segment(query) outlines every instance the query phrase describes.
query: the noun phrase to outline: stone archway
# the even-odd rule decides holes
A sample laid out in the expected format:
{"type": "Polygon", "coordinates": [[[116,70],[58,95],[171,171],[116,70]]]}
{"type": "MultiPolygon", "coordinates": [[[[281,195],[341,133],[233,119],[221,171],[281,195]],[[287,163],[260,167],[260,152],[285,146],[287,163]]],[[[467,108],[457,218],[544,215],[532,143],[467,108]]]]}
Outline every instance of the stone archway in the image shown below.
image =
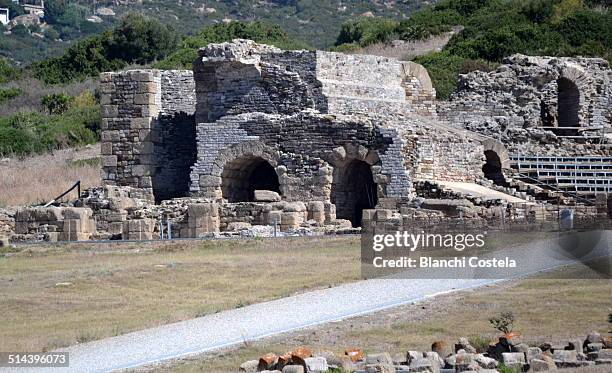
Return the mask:
{"type": "Polygon", "coordinates": [[[208,163],[210,168],[198,174],[197,182],[200,196],[215,199],[226,198],[230,196],[230,201],[248,201],[252,199],[249,190],[254,188],[271,189],[282,195],[286,194],[284,189],[286,181],[280,170],[278,152],[260,141],[255,140],[238,143],[219,151],[214,159],[208,163]],[[275,178],[271,173],[274,172],[275,178]]]}
{"type": "Polygon", "coordinates": [[[557,110],[558,126],[559,128],[556,132],[557,135],[568,136],[574,136],[579,133],[577,129],[580,125],[580,92],[577,85],[571,80],[564,77],[562,77],[557,80],[557,110]]]}
{"type": "Polygon", "coordinates": [[[484,152],[485,162],[483,165],[482,169],[484,177],[492,181],[497,185],[503,186],[507,186],[504,174],[504,170],[510,169],[510,158],[507,150],[501,142],[493,139],[487,139],[482,141],[483,148],[484,152]]]}
{"type": "Polygon", "coordinates": [[[250,202],[254,201],[254,190],[269,190],[281,194],[280,189],[280,185],[277,173],[270,163],[261,157],[251,156],[244,156],[229,162],[225,165],[221,174],[221,181],[222,197],[226,199],[230,202],[250,202]]]}
{"type": "Polygon", "coordinates": [[[362,225],[361,224],[363,210],[375,208],[378,201],[377,192],[377,186],[374,180],[370,165],[364,161],[353,159],[345,164],[338,172],[332,185],[331,201],[336,205],[336,214],[337,218],[350,220],[354,228],[362,225]]]}
{"type": "Polygon", "coordinates": [[[502,186],[506,186],[507,184],[503,172],[500,158],[498,154],[491,150],[487,150],[483,153],[485,154],[486,162],[482,168],[485,178],[492,180],[494,184],[502,186]]]}
{"type": "Polygon", "coordinates": [[[385,186],[388,181],[388,177],[382,174],[381,161],[376,150],[369,150],[361,145],[348,144],[334,149],[332,158],[329,163],[334,167],[331,187],[330,200],[336,206],[336,218],[349,220],[354,227],[360,227],[361,223],[363,210],[376,208],[379,197],[384,195],[385,186]]]}

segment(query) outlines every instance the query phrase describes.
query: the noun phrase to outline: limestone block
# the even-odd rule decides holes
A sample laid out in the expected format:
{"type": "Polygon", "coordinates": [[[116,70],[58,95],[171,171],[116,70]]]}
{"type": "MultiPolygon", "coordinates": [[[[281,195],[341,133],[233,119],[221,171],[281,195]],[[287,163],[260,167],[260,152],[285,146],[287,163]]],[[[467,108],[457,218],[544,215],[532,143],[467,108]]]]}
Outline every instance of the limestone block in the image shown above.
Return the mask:
{"type": "Polygon", "coordinates": [[[281,201],[281,197],[277,192],[266,190],[255,190],[254,193],[254,200],[257,202],[276,202],[281,201]]]}
{"type": "Polygon", "coordinates": [[[65,219],[63,223],[62,231],[59,235],[59,240],[64,241],[80,241],[89,240],[90,236],[95,230],[93,226],[93,221],[77,219],[65,219]]]}
{"type": "Polygon", "coordinates": [[[155,219],[149,219],[145,218],[143,219],[136,219],[125,221],[123,224],[123,233],[122,238],[129,240],[151,240],[153,237],[153,233],[156,223],[155,219]]]}
{"type": "Polygon", "coordinates": [[[101,145],[101,153],[103,156],[106,155],[112,155],[113,151],[112,143],[110,142],[102,142],[101,145]]]}
{"type": "Polygon", "coordinates": [[[63,220],[62,213],[62,209],[58,207],[49,207],[45,208],[39,207],[34,207],[30,208],[24,208],[17,211],[15,215],[15,222],[42,222],[59,221],[63,220]]]}
{"type": "Polygon", "coordinates": [[[189,205],[187,211],[188,223],[188,227],[190,230],[190,237],[198,237],[204,233],[210,233],[219,232],[220,228],[219,209],[218,205],[215,203],[202,203],[196,204],[189,205]]]}
{"type": "Polygon", "coordinates": [[[264,222],[269,225],[272,225],[279,224],[281,221],[282,214],[283,212],[279,210],[273,210],[264,213],[264,222]]]}
{"type": "Polygon", "coordinates": [[[326,203],[325,206],[325,223],[329,223],[335,220],[336,220],[336,208],[335,204],[330,203],[326,203]]]}
{"type": "Polygon", "coordinates": [[[300,226],[304,221],[304,212],[290,212],[284,211],[281,215],[281,221],[280,219],[281,226],[281,230],[295,229],[300,227],[300,226]]]}
{"type": "Polygon", "coordinates": [[[102,166],[105,167],[116,167],[117,165],[117,156],[115,155],[110,155],[106,156],[102,156],[102,166]]]}
{"type": "Polygon", "coordinates": [[[68,208],[63,208],[62,211],[62,215],[64,219],[68,219],[87,220],[91,219],[93,215],[93,211],[89,208],[81,208],[72,207],[68,208]]]}
{"type": "Polygon", "coordinates": [[[114,118],[118,116],[118,106],[116,105],[105,105],[101,106],[101,116],[104,118],[114,118]]]}
{"type": "Polygon", "coordinates": [[[313,220],[322,225],[325,221],[325,206],[324,202],[320,201],[311,201],[308,205],[308,217],[306,217],[310,220],[313,220]]]}

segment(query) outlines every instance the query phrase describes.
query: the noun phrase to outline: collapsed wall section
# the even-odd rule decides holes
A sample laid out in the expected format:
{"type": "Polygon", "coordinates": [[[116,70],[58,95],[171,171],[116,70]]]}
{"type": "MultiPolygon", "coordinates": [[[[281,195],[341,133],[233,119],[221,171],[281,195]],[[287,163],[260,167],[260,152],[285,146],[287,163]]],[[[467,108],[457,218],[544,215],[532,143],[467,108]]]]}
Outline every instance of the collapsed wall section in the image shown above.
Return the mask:
{"type": "MultiPolygon", "coordinates": [[[[586,150],[581,147],[574,147],[575,141],[598,143],[607,141],[612,123],[612,73],[606,60],[595,58],[541,57],[514,55],[504,60],[501,66],[490,72],[476,71],[460,76],[458,88],[449,101],[438,103],[438,114],[440,118],[463,128],[489,136],[508,144],[512,151],[527,155],[535,155],[540,152],[553,151],[558,155],[569,155],[586,150]],[[539,145],[554,144],[546,149],[539,145]]],[[[592,153],[599,150],[599,146],[593,146],[585,151],[592,153]]]]}

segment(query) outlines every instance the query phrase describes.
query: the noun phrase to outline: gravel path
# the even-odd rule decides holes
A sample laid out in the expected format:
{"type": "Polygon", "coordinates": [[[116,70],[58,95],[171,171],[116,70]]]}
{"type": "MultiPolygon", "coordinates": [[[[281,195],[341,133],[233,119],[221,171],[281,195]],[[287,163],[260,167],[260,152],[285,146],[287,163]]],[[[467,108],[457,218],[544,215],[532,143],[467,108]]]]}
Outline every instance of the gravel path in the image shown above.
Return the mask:
{"type": "MultiPolygon", "coordinates": [[[[210,351],[256,339],[302,328],[364,314],[414,302],[445,293],[477,287],[496,282],[501,280],[489,279],[405,280],[401,279],[376,279],[363,281],[311,292],[210,315],[186,321],[74,346],[61,350],[70,352],[70,368],[44,369],[45,372],[106,372],[130,368],[194,354],[210,351]]],[[[572,263],[576,261],[552,254],[549,242],[541,242],[530,246],[511,250],[530,250],[524,255],[525,261],[520,263],[520,273],[514,273],[514,278],[572,263]]],[[[612,232],[606,232],[593,252],[594,256],[608,255],[612,232]]],[[[24,372],[29,371],[22,368],[13,371],[24,372]]],[[[478,272],[485,277],[486,273],[478,272]]]]}

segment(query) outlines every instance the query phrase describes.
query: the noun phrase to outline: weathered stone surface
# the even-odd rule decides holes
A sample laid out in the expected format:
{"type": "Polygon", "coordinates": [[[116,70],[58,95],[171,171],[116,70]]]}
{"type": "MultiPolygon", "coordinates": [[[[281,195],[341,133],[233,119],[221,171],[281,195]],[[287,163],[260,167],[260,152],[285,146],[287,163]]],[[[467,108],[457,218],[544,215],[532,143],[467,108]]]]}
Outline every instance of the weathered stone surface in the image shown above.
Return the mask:
{"type": "Polygon", "coordinates": [[[380,363],[377,363],[373,364],[368,364],[366,367],[366,372],[369,373],[395,373],[396,371],[395,367],[391,364],[380,363]]]}
{"type": "Polygon", "coordinates": [[[389,353],[385,352],[386,353],[371,354],[367,354],[366,357],[366,363],[369,364],[375,364],[379,363],[384,364],[388,364],[393,365],[393,361],[391,356],[389,353]]]}
{"type": "Polygon", "coordinates": [[[281,197],[277,192],[266,190],[255,190],[254,193],[254,201],[259,202],[276,202],[281,201],[281,197]]]}
{"type": "Polygon", "coordinates": [[[573,350],[555,350],[553,353],[553,359],[557,361],[564,362],[573,362],[578,360],[578,358],[577,351],[573,350]]]}
{"type": "Polygon", "coordinates": [[[538,372],[556,370],[557,368],[553,360],[548,356],[544,355],[541,359],[535,359],[531,360],[530,365],[530,372],[538,372]]]}
{"type": "Polygon", "coordinates": [[[252,373],[258,371],[259,361],[260,360],[249,360],[251,361],[247,361],[240,365],[239,370],[242,372],[252,373]]]}
{"type": "Polygon", "coordinates": [[[502,353],[502,361],[506,366],[513,367],[519,367],[519,368],[525,365],[526,363],[525,355],[524,353],[516,352],[506,352],[502,353]]]}
{"type": "Polygon", "coordinates": [[[309,373],[321,373],[327,371],[329,368],[326,359],[322,357],[308,357],[304,359],[304,364],[306,368],[306,372],[309,373]]]}
{"type": "Polygon", "coordinates": [[[610,107],[608,100],[612,92],[612,85],[609,78],[609,67],[606,61],[595,58],[542,57],[517,54],[504,59],[503,64],[492,72],[476,71],[460,76],[458,88],[449,101],[438,105],[438,116],[459,126],[503,141],[512,150],[520,151],[522,155],[550,152],[555,155],[580,153],[580,148],[576,147],[571,139],[559,139],[558,135],[601,136],[600,127],[610,128],[610,107]],[[584,131],[563,130],[562,127],[583,127],[584,131]],[[552,146],[541,146],[548,143],[552,146]]]}
{"type": "Polygon", "coordinates": [[[282,372],[283,373],[304,373],[304,367],[301,365],[287,365],[283,367],[282,372]]]}

